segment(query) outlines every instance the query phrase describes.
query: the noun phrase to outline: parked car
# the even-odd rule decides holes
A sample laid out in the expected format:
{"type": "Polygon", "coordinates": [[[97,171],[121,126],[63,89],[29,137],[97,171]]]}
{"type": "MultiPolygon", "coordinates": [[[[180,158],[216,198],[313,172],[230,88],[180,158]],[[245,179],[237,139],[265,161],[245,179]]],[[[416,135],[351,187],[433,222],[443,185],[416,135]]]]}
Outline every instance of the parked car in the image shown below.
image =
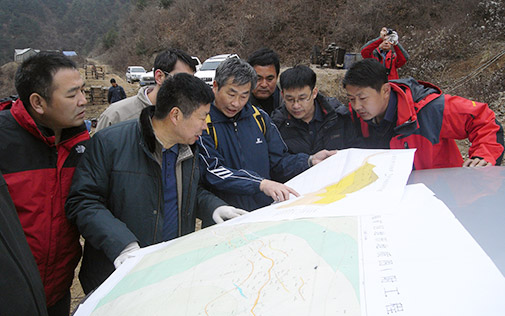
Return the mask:
{"type": "Polygon", "coordinates": [[[195,76],[203,80],[208,85],[212,86],[214,79],[216,70],[220,63],[225,60],[229,58],[239,58],[238,54],[222,54],[211,57],[204,61],[204,62],[200,68],[195,74],[195,76]]]}
{"type": "Polygon", "coordinates": [[[141,75],[140,82],[139,80],[140,86],[153,85],[155,84],[154,73],[154,68],[152,68],[152,70],[141,75]]]}
{"type": "MultiPolygon", "coordinates": [[[[141,77],[139,81],[140,85],[140,86],[153,85],[155,84],[154,73],[154,68],[152,68],[152,70],[141,75],[141,77]]],[[[198,57],[194,56],[191,57],[193,58],[196,70],[197,71],[198,71],[202,65],[202,64],[198,57]]]]}
{"type": "Polygon", "coordinates": [[[140,81],[141,77],[142,74],[146,73],[146,70],[141,66],[130,66],[127,68],[126,75],[126,79],[128,83],[137,82],[135,81],[140,81]]]}
{"type": "Polygon", "coordinates": [[[195,56],[192,56],[192,59],[195,61],[195,65],[196,71],[199,71],[202,65],[202,64],[199,58],[195,56]]]}

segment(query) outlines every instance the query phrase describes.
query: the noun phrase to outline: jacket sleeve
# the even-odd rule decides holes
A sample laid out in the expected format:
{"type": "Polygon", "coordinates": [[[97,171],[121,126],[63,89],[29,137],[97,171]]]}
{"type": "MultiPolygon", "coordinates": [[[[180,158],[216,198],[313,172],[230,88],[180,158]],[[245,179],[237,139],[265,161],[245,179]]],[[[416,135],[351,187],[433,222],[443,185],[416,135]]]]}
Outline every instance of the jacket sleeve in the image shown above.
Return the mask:
{"type": "Polygon", "coordinates": [[[125,99],[126,98],[126,94],[124,89],[122,88],[124,87],[120,87],[121,97],[121,99],[125,99]]]}
{"type": "Polygon", "coordinates": [[[110,88],[109,89],[108,91],[108,95],[107,99],[109,104],[111,103],[112,92],[110,88]]]}
{"type": "Polygon", "coordinates": [[[496,120],[495,113],[489,108],[487,104],[473,101],[457,96],[445,95],[445,103],[441,136],[445,138],[463,139],[468,138],[471,143],[469,150],[469,157],[480,157],[493,164],[501,163],[504,147],[503,129],[500,123],[496,120]]]}
{"type": "Polygon", "coordinates": [[[205,130],[197,142],[200,147],[200,168],[203,181],[211,187],[218,188],[219,191],[231,193],[244,194],[254,194],[260,192],[259,185],[264,178],[255,172],[254,171],[241,169],[239,170],[227,167],[224,159],[220,153],[215,149],[214,140],[205,130]]]}
{"type": "Polygon", "coordinates": [[[266,113],[261,110],[264,120],[267,127],[265,136],[268,144],[269,153],[270,169],[271,178],[276,181],[284,183],[293,177],[308,169],[309,167],[308,161],[309,155],[305,153],[291,154],[288,152],[288,148],[281,136],[281,135],[277,127],[266,113]]]}
{"type": "Polygon", "coordinates": [[[378,37],[366,43],[361,49],[361,54],[363,58],[374,58],[373,53],[374,50],[377,49],[382,42],[383,41],[381,37],[378,37]]]}
{"type": "Polygon", "coordinates": [[[115,217],[106,205],[111,168],[111,160],[105,143],[99,132],[91,139],[87,148],[76,168],[68,197],[65,206],[67,218],[72,222],[76,224],[80,232],[86,240],[95,248],[103,251],[110,261],[113,262],[123,249],[131,242],[138,241],[135,235],[129,230],[125,224],[115,217]]]}
{"type": "Polygon", "coordinates": [[[119,116],[117,112],[118,111],[113,110],[114,105],[117,105],[115,104],[109,106],[99,117],[97,123],[97,125],[95,129],[95,133],[105,128],[110,126],[115,122],[119,122],[119,116]]]}
{"type": "Polygon", "coordinates": [[[400,68],[401,67],[407,62],[410,57],[408,53],[399,42],[398,44],[394,46],[394,49],[397,57],[396,58],[395,64],[396,68],[400,68]]]}

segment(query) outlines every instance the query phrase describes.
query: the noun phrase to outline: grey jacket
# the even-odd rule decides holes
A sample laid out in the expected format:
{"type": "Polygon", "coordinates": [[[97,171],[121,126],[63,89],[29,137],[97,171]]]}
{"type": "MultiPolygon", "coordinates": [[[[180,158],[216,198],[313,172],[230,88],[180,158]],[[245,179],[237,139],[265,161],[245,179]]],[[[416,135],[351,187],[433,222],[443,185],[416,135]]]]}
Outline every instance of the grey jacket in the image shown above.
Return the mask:
{"type": "MultiPolygon", "coordinates": [[[[132,120],[115,125],[96,134],[91,140],[75,172],[72,184],[65,207],[69,220],[75,223],[86,240],[82,264],[79,278],[86,294],[103,282],[114,270],[113,261],[128,244],[137,241],[142,248],[162,241],[163,213],[164,204],[161,167],[155,156],[157,146],[150,119],[154,111],[154,105],[143,110],[139,120],[132,120]]],[[[206,222],[211,220],[212,212],[218,207],[227,204],[203,188],[199,184],[198,146],[179,145],[179,154],[176,165],[176,173],[179,210],[179,223],[178,236],[194,232],[196,216],[206,222]]]]}
{"type": "Polygon", "coordinates": [[[138,119],[141,112],[145,108],[152,105],[150,101],[146,95],[146,90],[153,87],[146,86],[139,89],[137,95],[116,102],[111,104],[99,117],[95,131],[96,132],[114,124],[132,119],[138,119]]]}

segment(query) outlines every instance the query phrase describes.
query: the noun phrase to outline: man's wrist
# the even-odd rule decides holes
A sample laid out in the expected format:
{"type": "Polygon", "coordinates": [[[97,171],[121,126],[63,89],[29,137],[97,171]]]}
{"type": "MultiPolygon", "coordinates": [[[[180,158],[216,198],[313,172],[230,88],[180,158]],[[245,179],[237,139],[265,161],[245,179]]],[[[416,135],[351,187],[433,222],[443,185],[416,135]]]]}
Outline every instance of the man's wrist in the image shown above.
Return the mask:
{"type": "Polygon", "coordinates": [[[310,167],[314,166],[313,165],[312,159],[313,161],[313,155],[310,155],[308,158],[308,166],[310,167]]]}

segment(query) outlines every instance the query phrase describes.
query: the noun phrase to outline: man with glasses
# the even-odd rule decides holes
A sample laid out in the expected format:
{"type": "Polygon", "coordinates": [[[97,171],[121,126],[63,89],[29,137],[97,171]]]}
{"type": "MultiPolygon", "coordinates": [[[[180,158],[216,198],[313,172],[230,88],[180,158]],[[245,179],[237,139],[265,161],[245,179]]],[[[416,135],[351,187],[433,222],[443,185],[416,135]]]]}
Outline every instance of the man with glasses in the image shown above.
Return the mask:
{"type": "Polygon", "coordinates": [[[305,153],[311,155],[323,149],[333,150],[354,147],[361,147],[361,141],[356,138],[349,110],[335,98],[326,97],[319,92],[316,86],[316,73],[307,66],[298,65],[283,72],[280,77],[280,82],[284,104],[272,114],[272,119],[277,126],[288,148],[290,153],[305,153]]]}
{"type": "Polygon", "coordinates": [[[321,151],[311,155],[305,153],[289,154],[286,146],[268,114],[254,106],[248,101],[251,92],[256,84],[257,75],[252,66],[240,59],[232,58],[222,62],[216,70],[216,76],[213,85],[215,100],[211,106],[209,115],[207,119],[207,131],[203,133],[198,143],[201,147],[200,151],[202,176],[208,188],[227,203],[236,207],[250,211],[267,205],[274,201],[283,201],[289,199],[290,194],[298,196],[296,191],[282,183],[335,153],[327,150],[321,151]]]}
{"type": "Polygon", "coordinates": [[[96,131],[120,122],[139,117],[141,111],[148,106],[155,104],[157,94],[162,84],[168,76],[172,76],[178,73],[187,73],[193,75],[196,71],[194,60],[184,51],[177,49],[167,49],[157,55],[154,64],[154,77],[156,84],[153,86],[148,86],[140,88],[136,96],[130,97],[117,102],[108,107],[100,116],[97,124],[96,131]]]}

